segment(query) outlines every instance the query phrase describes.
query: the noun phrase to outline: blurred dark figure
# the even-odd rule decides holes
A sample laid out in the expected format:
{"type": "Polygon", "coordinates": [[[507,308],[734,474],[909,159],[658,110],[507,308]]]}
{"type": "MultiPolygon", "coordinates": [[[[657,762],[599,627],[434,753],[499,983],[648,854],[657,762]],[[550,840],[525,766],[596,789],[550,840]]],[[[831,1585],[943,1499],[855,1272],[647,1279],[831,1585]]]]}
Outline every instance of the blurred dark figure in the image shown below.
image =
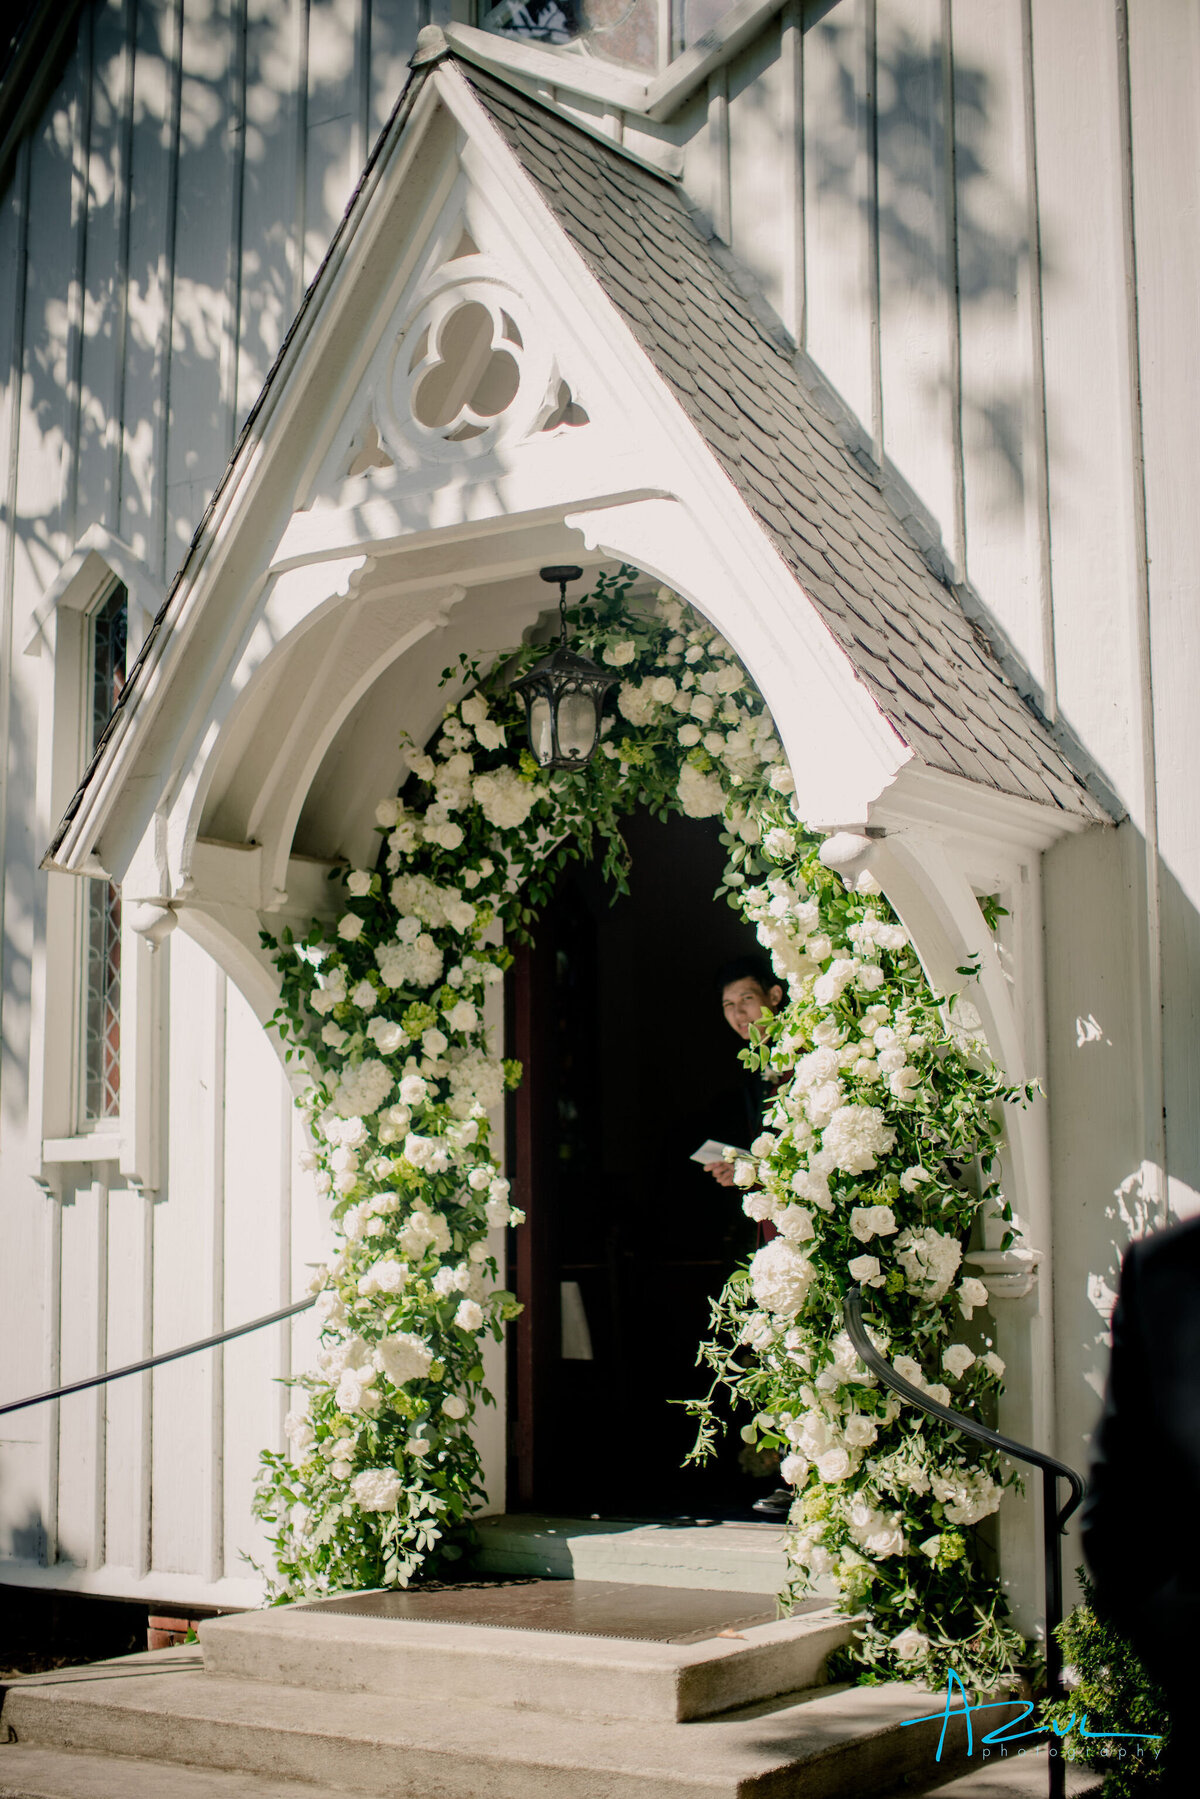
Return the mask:
{"type": "MultiPolygon", "coordinates": [[[[1148,1670],[1165,1688],[1173,1726],[1166,1752],[1162,1799],[1192,1798],[1200,1788],[1200,1741],[1193,1735],[1193,1708],[1200,1693],[1200,1218],[1132,1243],[1124,1258],[1112,1327],[1111,1363],[1103,1415],[1093,1439],[1089,1485],[1081,1515],[1084,1554],[1095,1585],[1097,1609],[1127,1636],[1148,1670]]],[[[1126,1721],[1104,1720],[1115,1729],[1130,1728],[1126,1721]]]]}

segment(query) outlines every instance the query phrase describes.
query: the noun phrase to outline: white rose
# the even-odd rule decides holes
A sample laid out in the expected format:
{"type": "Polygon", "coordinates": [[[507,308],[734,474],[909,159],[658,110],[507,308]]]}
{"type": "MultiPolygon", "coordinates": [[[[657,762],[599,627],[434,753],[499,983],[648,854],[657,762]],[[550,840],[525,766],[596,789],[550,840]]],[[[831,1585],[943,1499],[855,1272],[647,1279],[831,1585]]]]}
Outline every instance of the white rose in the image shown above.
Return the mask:
{"type": "Polygon", "coordinates": [[[772,768],[769,778],[769,785],[774,791],[784,794],[792,794],[795,790],[795,781],[791,771],[784,763],[772,768]]]}
{"type": "Polygon", "coordinates": [[[900,1178],[900,1184],[903,1190],[910,1194],[915,1193],[918,1187],[929,1182],[931,1178],[930,1174],[922,1165],[916,1164],[906,1169],[900,1178]]]}
{"type": "Polygon", "coordinates": [[[443,1032],[434,1027],[430,1027],[422,1033],[421,1041],[423,1049],[426,1055],[434,1059],[440,1057],[448,1047],[448,1040],[443,1032]]]}
{"type": "Polygon", "coordinates": [[[975,1357],[968,1347],[961,1343],[953,1343],[946,1348],[942,1356],[942,1366],[953,1379],[959,1379],[974,1363],[975,1357]]]}
{"type": "Polygon", "coordinates": [[[602,660],[611,666],[618,667],[626,666],[634,660],[636,647],[632,640],[623,640],[616,643],[607,645],[602,653],[602,660]]]}
{"type": "Polygon", "coordinates": [[[844,1480],[852,1471],[853,1466],[852,1459],[845,1448],[836,1447],[826,1451],[817,1457],[815,1465],[820,1479],[826,1482],[838,1482],[844,1480]]]}
{"type": "Polygon", "coordinates": [[[352,897],[363,898],[369,893],[372,877],[369,871],[363,870],[352,870],[347,878],[347,887],[352,897]]]}
{"type": "Polygon", "coordinates": [[[751,1287],[756,1304],[765,1311],[779,1315],[792,1316],[802,1309],[816,1272],[813,1264],[784,1238],[779,1237],[756,1252],[749,1265],[751,1287]]]}
{"type": "Polygon", "coordinates": [[[899,1660],[906,1661],[915,1661],[925,1656],[930,1646],[928,1637],[914,1626],[909,1626],[891,1640],[891,1647],[899,1660]]]}
{"type": "Polygon", "coordinates": [[[856,1207],[852,1209],[850,1222],[852,1234],[864,1243],[874,1236],[885,1236],[895,1233],[898,1227],[891,1208],[885,1205],[875,1205],[868,1207],[856,1207]]]}
{"type": "Polygon", "coordinates": [[[335,1050],[340,1050],[348,1040],[348,1033],[331,1020],[323,1028],[321,1033],[322,1041],[329,1047],[335,1050]]]}
{"type": "Polygon", "coordinates": [[[476,692],[466,697],[458,708],[462,722],[473,728],[478,727],[488,716],[488,706],[483,696],[476,692]]]}
{"type": "Polygon", "coordinates": [[[1006,1365],[998,1355],[991,1351],[987,1351],[978,1358],[981,1365],[998,1380],[1003,1378],[1006,1365]]]}
{"type": "Polygon", "coordinates": [[[478,1023],[478,1014],[474,1005],[466,1000],[460,1000],[444,1015],[452,1030],[459,1032],[469,1032],[474,1030],[478,1023]]]}
{"type": "Polygon", "coordinates": [[[337,928],[339,937],[345,942],[354,942],[360,937],[364,928],[364,921],[358,915],[346,914],[340,920],[337,928]]]}
{"type": "Polygon", "coordinates": [[[459,1395],[451,1394],[444,1399],[441,1409],[445,1415],[452,1419],[459,1420],[466,1416],[468,1408],[466,1403],[459,1395]]]}
{"type": "Polygon", "coordinates": [[[399,1087],[400,1099],[405,1106],[415,1107],[423,1104],[427,1096],[427,1085],[423,1078],[415,1074],[409,1074],[402,1078],[399,1087]]]}
{"type": "Polygon", "coordinates": [[[315,1436],[308,1410],[308,1399],[305,1395],[302,1400],[290,1409],[285,1420],[285,1433],[295,1452],[300,1456],[315,1442],[315,1436]]]}
{"type": "Polygon", "coordinates": [[[708,723],[712,718],[715,711],[715,705],[713,700],[709,695],[702,693],[697,693],[692,700],[690,708],[692,717],[702,723],[708,723]]]}
{"type": "Polygon", "coordinates": [[[365,978],[355,986],[350,995],[351,1002],[357,1009],[367,1012],[373,1011],[377,1003],[378,996],[374,987],[370,981],[365,978]]]}
{"type": "Polygon", "coordinates": [[[506,729],[493,721],[488,720],[480,723],[475,729],[475,735],[483,750],[492,751],[505,747],[506,743],[506,729]]]}
{"type": "Polygon", "coordinates": [[[384,1054],[391,1054],[409,1041],[407,1035],[399,1024],[378,1016],[369,1021],[366,1032],[368,1039],[384,1054]]]}
{"type": "Polygon", "coordinates": [[[398,799],[387,799],[379,803],[376,808],[375,815],[376,823],[381,827],[387,829],[394,828],[400,812],[401,804],[398,799]]]}
{"type": "Polygon", "coordinates": [[[798,1486],[806,1479],[810,1464],[804,1456],[793,1452],[781,1460],[779,1468],[780,1477],[787,1485],[798,1486]]]}
{"type": "Polygon", "coordinates": [[[381,1402],[381,1394],[373,1388],[376,1373],[375,1368],[348,1367],[341,1372],[335,1393],[335,1405],[344,1413],[351,1414],[377,1410],[381,1402]]]}
{"type": "Polygon", "coordinates": [[[852,1259],[848,1265],[848,1270],[852,1278],[861,1285],[874,1287],[884,1284],[885,1277],[881,1273],[880,1263],[875,1256],[864,1255],[852,1259]]]}
{"type": "Polygon", "coordinates": [[[476,1332],[483,1327],[484,1317],[482,1309],[476,1301],[469,1299],[464,1299],[457,1308],[454,1319],[455,1326],[465,1331],[476,1332]]]}
{"type": "Polygon", "coordinates": [[[988,1289],[983,1281],[969,1276],[959,1284],[958,1291],[960,1310],[965,1320],[971,1320],[975,1307],[986,1306],[989,1298],[988,1289]]]}

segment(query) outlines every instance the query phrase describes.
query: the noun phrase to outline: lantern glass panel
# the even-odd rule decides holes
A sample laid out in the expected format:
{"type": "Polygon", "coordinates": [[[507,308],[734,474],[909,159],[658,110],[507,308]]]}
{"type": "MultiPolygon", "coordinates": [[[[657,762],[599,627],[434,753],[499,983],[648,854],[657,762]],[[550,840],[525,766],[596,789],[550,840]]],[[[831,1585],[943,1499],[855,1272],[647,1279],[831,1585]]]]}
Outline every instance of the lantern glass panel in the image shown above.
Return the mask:
{"type": "Polygon", "coordinates": [[[551,701],[542,693],[533,699],[529,711],[529,736],[531,748],[539,765],[545,766],[552,760],[554,752],[553,744],[551,701]]]}
{"type": "Polygon", "coordinates": [[[597,712],[595,701],[591,695],[575,691],[563,696],[559,709],[558,734],[560,755],[582,763],[591,753],[596,738],[597,712]]]}

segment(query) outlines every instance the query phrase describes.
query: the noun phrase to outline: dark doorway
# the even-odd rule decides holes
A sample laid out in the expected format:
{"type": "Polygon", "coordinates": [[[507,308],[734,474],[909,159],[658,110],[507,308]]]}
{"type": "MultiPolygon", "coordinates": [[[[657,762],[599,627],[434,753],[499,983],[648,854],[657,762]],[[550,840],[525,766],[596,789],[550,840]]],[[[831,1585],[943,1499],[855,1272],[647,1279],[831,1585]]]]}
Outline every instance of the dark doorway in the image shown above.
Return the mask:
{"type": "Polygon", "coordinates": [[[510,1505],[578,1515],[737,1515],[767,1489],[769,1472],[748,1468],[735,1430],[715,1463],[682,1469],[695,1426],[675,1401],[703,1394],[709,1376],[694,1363],[713,1297],[755,1238],[735,1190],[722,1189],[688,1156],[707,1137],[745,1142],[745,1073],[737,1059],[738,1041],[722,1018],[714,977],[723,961],[758,948],[753,933],[715,893],[725,861],[716,822],[675,817],[663,824],[641,812],[625,823],[632,864],[629,894],[614,903],[596,864],[568,868],[538,922],[536,947],[522,952],[509,980],[509,1050],[525,1067],[509,1120],[510,1162],[527,1223],[515,1236],[514,1286],[526,1309],[513,1330],[510,1386],[510,1505]]]}

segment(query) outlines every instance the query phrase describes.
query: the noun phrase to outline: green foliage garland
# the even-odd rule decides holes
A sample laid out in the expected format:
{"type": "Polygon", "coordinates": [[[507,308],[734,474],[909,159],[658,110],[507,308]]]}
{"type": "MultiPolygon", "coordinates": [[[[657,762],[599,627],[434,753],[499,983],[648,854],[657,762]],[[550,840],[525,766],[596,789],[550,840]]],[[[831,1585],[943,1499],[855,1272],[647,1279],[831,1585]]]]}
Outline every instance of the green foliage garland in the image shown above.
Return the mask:
{"type": "MultiPolygon", "coordinates": [[[[1004,1368],[986,1340],[963,1341],[985,1286],[961,1275],[962,1250],[980,1207],[993,1202],[999,1107],[1022,1097],[1000,1079],[962,1009],[933,995],[906,934],[867,875],[848,889],[793,814],[794,781],[765,705],[727,644],[674,594],[631,603],[636,571],[623,569],[568,614],[578,646],[622,677],[599,753],[582,773],[546,775],[516,743],[522,712],[507,683],[544,652],[528,645],[483,672],[471,662],[446,673],[471,687],[447,712],[431,754],[409,749],[410,784],[378,808],[379,866],[339,872],[345,907],[337,923],[271,944],[282,984],[277,1029],[307,1070],[313,1163],[342,1233],[337,1255],[317,1275],[323,1349],[289,1416],[290,1456],[266,1454],[256,1504],[274,1543],[278,1594],[404,1583],[440,1571],[463,1551],[482,1489],[471,1422],[486,1393],[480,1345],[520,1309],[498,1285],[493,1232],[521,1221],[489,1149],[488,1115],[521,1072],[490,1054],[483,1007],[568,859],[598,853],[618,890],[628,874],[619,820],[637,807],[723,819],[724,897],[754,923],[788,992],[745,1055],[775,1086],[765,1131],[735,1170],[747,1212],[778,1232],[731,1280],[714,1309],[714,1339],[702,1349],[715,1381],[753,1409],[745,1438],[776,1449],[796,1494],[789,1545],[796,1593],[822,1574],[836,1575],[846,1608],[869,1614],[857,1653],[861,1665],[940,1680],[951,1661],[965,1681],[989,1685],[1022,1654],[971,1528],[997,1508],[1003,1486],[993,1457],[886,1395],[857,1361],[840,1325],[844,1291],[860,1283],[877,1345],[942,1401],[976,1412],[993,1402],[1004,1368]]],[[[696,1403],[702,1457],[718,1429],[713,1394],[696,1403]]]]}

